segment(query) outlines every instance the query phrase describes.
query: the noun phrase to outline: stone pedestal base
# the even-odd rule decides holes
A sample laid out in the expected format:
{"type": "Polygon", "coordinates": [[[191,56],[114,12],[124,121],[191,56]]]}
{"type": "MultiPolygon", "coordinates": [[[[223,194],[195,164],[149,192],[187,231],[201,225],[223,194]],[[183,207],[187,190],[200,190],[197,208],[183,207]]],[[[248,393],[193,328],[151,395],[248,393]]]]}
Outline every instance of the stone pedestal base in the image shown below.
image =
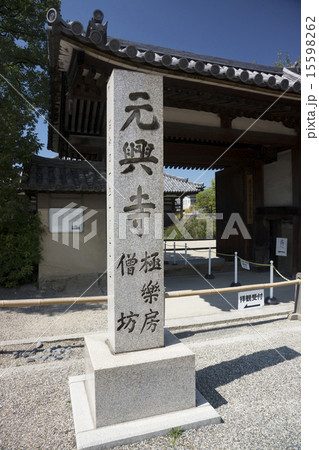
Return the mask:
{"type": "Polygon", "coordinates": [[[291,320],[301,320],[301,314],[297,313],[291,313],[288,315],[288,319],[291,320]]]}
{"type": "Polygon", "coordinates": [[[86,347],[85,351],[86,375],[70,378],[70,389],[77,444],[77,449],[87,449],[108,448],[164,434],[175,427],[194,428],[220,422],[220,417],[212,407],[195,389],[195,355],[171,333],[165,330],[165,346],[161,348],[113,355],[106,344],[107,335],[103,334],[85,338],[86,347]]]}

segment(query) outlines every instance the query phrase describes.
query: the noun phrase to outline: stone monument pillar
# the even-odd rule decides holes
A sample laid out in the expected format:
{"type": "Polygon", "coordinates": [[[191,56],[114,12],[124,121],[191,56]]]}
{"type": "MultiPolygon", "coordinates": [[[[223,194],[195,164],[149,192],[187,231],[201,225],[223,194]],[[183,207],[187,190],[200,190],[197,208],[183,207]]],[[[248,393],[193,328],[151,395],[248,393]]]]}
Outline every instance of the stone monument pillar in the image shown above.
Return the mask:
{"type": "Polygon", "coordinates": [[[108,448],[163,434],[176,427],[193,428],[221,421],[216,412],[195,389],[195,355],[164,327],[164,312],[163,210],[163,92],[161,76],[114,69],[107,86],[107,252],[108,274],[108,332],[85,338],[85,360],[86,372],[84,376],[70,378],[70,390],[78,449],[108,448]]]}
{"type": "Polygon", "coordinates": [[[160,347],[164,346],[164,329],[163,230],[163,99],[162,77],[118,70],[114,70],[107,86],[107,241],[109,345],[114,353],[118,353],[160,347]]]}

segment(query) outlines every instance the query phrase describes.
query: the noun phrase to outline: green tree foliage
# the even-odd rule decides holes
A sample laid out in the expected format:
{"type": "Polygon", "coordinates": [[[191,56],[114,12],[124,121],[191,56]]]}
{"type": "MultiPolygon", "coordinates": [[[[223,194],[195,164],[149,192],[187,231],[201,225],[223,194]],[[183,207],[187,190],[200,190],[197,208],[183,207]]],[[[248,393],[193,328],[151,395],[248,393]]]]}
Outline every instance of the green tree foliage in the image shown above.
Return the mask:
{"type": "Polygon", "coordinates": [[[48,103],[49,90],[47,60],[47,40],[45,26],[47,9],[54,7],[59,11],[60,0],[11,0],[0,4],[0,242],[1,248],[0,271],[0,284],[10,286],[30,280],[30,276],[40,257],[40,222],[37,216],[30,212],[30,204],[28,198],[21,194],[21,170],[40,149],[41,145],[35,132],[38,117],[32,106],[38,109],[41,114],[46,114],[48,103]]]}
{"type": "Polygon", "coordinates": [[[195,207],[197,211],[205,213],[215,213],[216,211],[216,202],[215,185],[215,181],[213,178],[211,181],[211,186],[203,191],[198,193],[196,196],[196,200],[195,207]]]}
{"type": "MultiPolygon", "coordinates": [[[[275,66],[280,67],[290,67],[294,64],[291,60],[289,55],[287,51],[285,54],[285,56],[283,56],[282,51],[280,48],[277,54],[277,61],[275,62],[274,63],[275,66]]],[[[300,55],[296,63],[300,64],[301,59],[300,55]]]]}
{"type": "Polygon", "coordinates": [[[175,240],[183,240],[188,239],[190,234],[191,239],[213,239],[214,235],[214,230],[207,230],[207,221],[195,215],[183,218],[185,222],[184,224],[185,228],[189,234],[186,236],[182,233],[183,229],[177,228],[179,227],[173,224],[164,229],[164,238],[170,240],[174,239],[175,240]]]}

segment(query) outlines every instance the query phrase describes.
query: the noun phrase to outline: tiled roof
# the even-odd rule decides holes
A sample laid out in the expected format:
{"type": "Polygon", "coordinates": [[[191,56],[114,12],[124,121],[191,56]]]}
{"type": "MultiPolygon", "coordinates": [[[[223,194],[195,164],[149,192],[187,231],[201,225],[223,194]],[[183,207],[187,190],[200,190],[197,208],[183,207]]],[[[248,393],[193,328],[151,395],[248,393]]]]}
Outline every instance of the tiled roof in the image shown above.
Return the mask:
{"type": "Polygon", "coordinates": [[[186,193],[190,194],[199,192],[204,189],[204,183],[189,182],[188,178],[183,178],[164,173],[164,193],[186,193]]]}
{"type": "Polygon", "coordinates": [[[103,14],[100,10],[93,11],[94,19],[91,19],[86,30],[80,22],[65,22],[54,9],[50,9],[47,16],[49,25],[48,27],[49,37],[52,32],[60,30],[66,35],[72,37],[81,43],[98,48],[107,54],[116,56],[137,63],[156,66],[176,72],[178,71],[198,74],[204,77],[230,80],[230,81],[278,90],[301,93],[301,83],[300,76],[292,80],[282,68],[243,62],[193,53],[171,49],[109,37],[106,33],[107,24],[102,26],[103,14]]]}
{"type": "MultiPolygon", "coordinates": [[[[29,166],[24,169],[28,176],[23,186],[26,191],[37,192],[72,192],[95,193],[106,191],[106,178],[105,163],[101,162],[94,162],[67,160],[62,160],[55,158],[47,158],[34,156],[29,166]]],[[[179,194],[183,193],[190,194],[196,193],[204,189],[204,183],[197,183],[191,182],[186,178],[182,178],[167,174],[164,174],[164,194],[170,193],[179,194]]]]}

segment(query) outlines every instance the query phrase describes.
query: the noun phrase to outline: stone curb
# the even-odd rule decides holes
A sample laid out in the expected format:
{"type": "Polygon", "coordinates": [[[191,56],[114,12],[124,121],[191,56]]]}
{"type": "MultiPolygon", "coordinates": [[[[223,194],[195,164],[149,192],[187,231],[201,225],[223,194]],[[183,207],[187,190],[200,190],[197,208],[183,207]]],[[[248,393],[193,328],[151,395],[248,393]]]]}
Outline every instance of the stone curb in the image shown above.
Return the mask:
{"type": "Polygon", "coordinates": [[[218,325],[248,322],[251,320],[255,320],[268,318],[287,316],[293,311],[293,301],[292,303],[271,307],[267,306],[263,308],[257,309],[254,311],[242,311],[234,310],[227,313],[218,313],[207,316],[201,316],[176,319],[166,319],[165,326],[171,331],[188,328],[201,327],[212,325],[218,325]]]}
{"type": "MultiPolygon", "coordinates": [[[[165,319],[165,326],[172,332],[187,328],[205,327],[211,325],[222,325],[246,322],[253,320],[286,316],[293,312],[294,303],[290,302],[289,304],[274,306],[268,306],[254,311],[244,312],[239,314],[237,310],[226,313],[217,314],[218,313],[207,316],[202,316],[173,319],[165,319]]],[[[48,336],[44,336],[32,338],[4,341],[0,341],[0,345],[1,347],[13,345],[30,344],[35,344],[40,340],[43,342],[51,342],[69,340],[77,340],[82,339],[86,336],[91,336],[99,333],[103,333],[104,329],[93,333],[79,333],[64,335],[48,336]]]]}

